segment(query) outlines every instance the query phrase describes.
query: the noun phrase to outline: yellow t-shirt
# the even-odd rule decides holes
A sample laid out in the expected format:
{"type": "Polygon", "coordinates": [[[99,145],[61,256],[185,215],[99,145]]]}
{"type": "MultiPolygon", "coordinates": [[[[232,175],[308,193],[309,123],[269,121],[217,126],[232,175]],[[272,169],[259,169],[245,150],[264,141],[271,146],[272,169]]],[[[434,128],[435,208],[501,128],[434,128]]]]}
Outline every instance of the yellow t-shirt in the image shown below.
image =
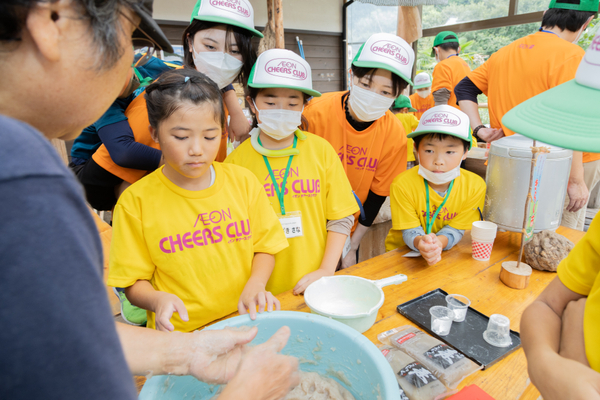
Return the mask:
{"type": "MultiPolygon", "coordinates": [[[[293,157],[284,194],[285,213],[301,211],[303,236],[288,239],[290,246],[275,256],[275,268],[266,288],[275,295],[293,288],[303,276],[318,269],[324,256],[327,234],[326,225],[328,220],[336,220],[350,216],[359,210],[349,182],[337,153],[327,141],[310,133],[306,133],[306,140],[298,140],[297,145],[300,154],[293,157]]],[[[278,199],[270,176],[263,158],[251,145],[250,140],[245,140],[224,162],[244,166],[257,176],[264,188],[274,210],[277,214],[281,213],[278,199]]],[[[289,157],[269,157],[269,161],[277,182],[281,187],[289,157]]]]}
{"type": "MultiPolygon", "coordinates": [[[[425,230],[427,209],[426,202],[426,192],[424,180],[418,173],[418,165],[396,177],[392,183],[390,196],[392,217],[392,228],[386,238],[386,252],[404,246],[401,230],[412,229],[421,226],[425,230]]],[[[481,177],[469,171],[461,169],[461,174],[455,181],[449,197],[433,224],[432,233],[437,233],[446,225],[461,230],[469,230],[473,222],[480,219],[478,208],[483,212],[485,197],[486,185],[481,177]]],[[[444,200],[430,187],[430,215],[432,216],[444,200]]]]}
{"type": "MultiPolygon", "coordinates": [[[[411,133],[418,127],[419,121],[414,114],[407,114],[398,113],[396,116],[402,124],[407,135],[411,133]]],[[[407,162],[415,161],[415,157],[413,152],[414,142],[412,138],[407,138],[407,162]]]]}
{"type": "Polygon", "coordinates": [[[588,361],[593,370],[600,372],[600,254],[600,217],[595,217],[587,233],[577,244],[567,257],[558,266],[558,275],[561,282],[571,290],[587,297],[583,323],[585,348],[588,361]]]}
{"type": "MultiPolygon", "coordinates": [[[[182,321],[176,312],[171,320],[177,331],[191,331],[237,310],[238,299],[250,275],[254,252],[275,254],[289,246],[280,225],[259,182],[248,170],[237,166],[215,163],[215,183],[203,191],[188,191],[171,182],[160,168],[134,184],[121,195],[115,209],[109,271],[108,286],[129,287],[139,280],[149,280],[155,289],[177,295],[184,303],[189,315],[189,322],[182,321]]],[[[155,328],[154,313],[148,311],[148,328],[155,328]]]]}

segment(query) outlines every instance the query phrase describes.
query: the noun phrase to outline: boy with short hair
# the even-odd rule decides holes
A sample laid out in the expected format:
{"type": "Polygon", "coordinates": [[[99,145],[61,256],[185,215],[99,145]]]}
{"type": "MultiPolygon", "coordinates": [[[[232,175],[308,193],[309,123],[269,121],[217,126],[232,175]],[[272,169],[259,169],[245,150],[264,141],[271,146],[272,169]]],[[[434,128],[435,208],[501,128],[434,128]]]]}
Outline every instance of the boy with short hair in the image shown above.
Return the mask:
{"type": "Polygon", "coordinates": [[[466,229],[470,229],[473,222],[480,219],[480,212],[484,205],[486,186],[482,178],[475,174],[460,168],[461,161],[465,159],[472,143],[472,138],[467,115],[447,105],[433,107],[423,115],[416,131],[407,136],[413,138],[419,165],[397,176],[392,183],[390,190],[392,218],[392,227],[386,239],[386,250],[390,251],[405,244],[414,251],[420,252],[430,266],[440,261],[442,250],[448,250],[461,240],[466,229]]]}
{"type": "Polygon", "coordinates": [[[413,113],[417,119],[421,118],[424,112],[435,106],[435,102],[431,91],[432,83],[431,76],[426,72],[421,72],[415,76],[413,88],[416,91],[409,97],[413,106],[417,111],[413,113]]]}
{"type": "MultiPolygon", "coordinates": [[[[406,133],[410,134],[418,127],[419,121],[414,114],[417,110],[412,107],[412,103],[409,97],[402,95],[400,95],[395,101],[390,109],[396,116],[402,124],[406,133]]],[[[409,138],[407,141],[407,170],[415,166],[415,159],[413,149],[413,140],[409,138]]]]}
{"type": "Polygon", "coordinates": [[[439,33],[434,40],[431,56],[435,56],[438,63],[433,71],[433,82],[432,91],[436,106],[446,104],[460,110],[454,91],[454,88],[471,70],[469,66],[463,59],[459,57],[460,49],[459,40],[456,34],[450,31],[445,31],[439,33]]]}

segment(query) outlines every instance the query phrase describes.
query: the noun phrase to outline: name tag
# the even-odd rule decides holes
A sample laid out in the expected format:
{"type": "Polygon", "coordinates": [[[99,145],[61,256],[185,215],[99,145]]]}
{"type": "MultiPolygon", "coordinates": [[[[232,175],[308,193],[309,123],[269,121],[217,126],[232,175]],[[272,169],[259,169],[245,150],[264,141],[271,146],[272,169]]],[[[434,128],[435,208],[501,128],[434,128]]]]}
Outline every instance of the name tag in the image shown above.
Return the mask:
{"type": "Polygon", "coordinates": [[[291,238],[303,236],[303,230],[301,213],[299,210],[294,212],[289,212],[284,215],[277,215],[284,231],[285,236],[289,239],[291,238]]]}

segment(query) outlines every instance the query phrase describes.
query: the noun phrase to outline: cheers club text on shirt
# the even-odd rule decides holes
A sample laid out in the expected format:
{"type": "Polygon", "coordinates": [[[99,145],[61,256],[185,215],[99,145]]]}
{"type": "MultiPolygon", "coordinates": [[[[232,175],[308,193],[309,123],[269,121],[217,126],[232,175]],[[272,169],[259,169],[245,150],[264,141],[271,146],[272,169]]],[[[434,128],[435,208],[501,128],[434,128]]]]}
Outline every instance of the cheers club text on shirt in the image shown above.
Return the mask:
{"type": "MultiPolygon", "coordinates": [[[[378,159],[370,157],[367,157],[367,148],[356,146],[346,145],[346,164],[349,166],[355,166],[355,169],[359,170],[364,169],[373,172],[377,169],[378,159]]],[[[343,164],[344,161],[343,145],[338,151],[338,155],[343,164]]]]}
{"type": "Polygon", "coordinates": [[[200,222],[203,225],[196,230],[161,238],[159,242],[159,247],[161,251],[168,254],[196,247],[205,246],[220,243],[226,238],[227,243],[232,243],[242,240],[247,240],[252,237],[249,219],[233,221],[231,210],[229,208],[226,210],[215,210],[208,212],[198,214],[194,227],[195,229],[200,222]]]}

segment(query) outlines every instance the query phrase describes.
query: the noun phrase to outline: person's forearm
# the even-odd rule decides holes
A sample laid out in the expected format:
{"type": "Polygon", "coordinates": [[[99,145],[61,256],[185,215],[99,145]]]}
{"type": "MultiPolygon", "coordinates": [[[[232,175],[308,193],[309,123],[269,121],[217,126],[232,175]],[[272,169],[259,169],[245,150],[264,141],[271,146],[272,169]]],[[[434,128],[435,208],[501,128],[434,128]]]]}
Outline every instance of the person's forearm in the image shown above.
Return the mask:
{"type": "Polygon", "coordinates": [[[361,241],[364,236],[369,229],[369,227],[365,226],[360,223],[358,223],[356,228],[351,238],[351,251],[357,252],[355,251],[357,251],[361,241]]]}
{"type": "Polygon", "coordinates": [[[274,255],[265,253],[255,253],[252,264],[252,269],[250,279],[256,282],[260,282],[265,287],[270,277],[275,265],[275,259],[274,255]]]}
{"type": "Polygon", "coordinates": [[[143,309],[155,312],[156,306],[156,302],[161,292],[157,291],[148,280],[139,280],[131,286],[125,289],[125,294],[130,303],[143,309]]]}
{"type": "Polygon", "coordinates": [[[168,374],[177,375],[187,375],[189,372],[191,348],[189,341],[191,337],[190,333],[175,332],[167,333],[120,323],[116,323],[116,327],[126,360],[132,375],[164,375],[168,374]]]}
{"type": "Polygon", "coordinates": [[[444,249],[448,244],[448,239],[445,235],[441,234],[443,235],[437,235],[437,237],[441,244],[442,249],[444,249]]]}
{"type": "Polygon", "coordinates": [[[337,267],[338,262],[340,259],[346,239],[349,236],[343,234],[331,231],[328,231],[327,236],[325,251],[321,264],[319,268],[332,274],[334,273],[337,267]]]}
{"type": "Polygon", "coordinates": [[[583,153],[574,151],[572,161],[569,179],[569,183],[583,183],[584,181],[583,153]]]}
{"type": "Polygon", "coordinates": [[[483,124],[482,123],[479,113],[479,108],[478,104],[472,101],[466,100],[460,100],[459,104],[461,111],[468,115],[472,130],[483,124]]]}
{"type": "Polygon", "coordinates": [[[235,90],[230,90],[222,94],[223,100],[227,109],[229,115],[231,116],[235,115],[238,116],[240,115],[245,118],[243,111],[238,101],[237,96],[235,90]]]}

